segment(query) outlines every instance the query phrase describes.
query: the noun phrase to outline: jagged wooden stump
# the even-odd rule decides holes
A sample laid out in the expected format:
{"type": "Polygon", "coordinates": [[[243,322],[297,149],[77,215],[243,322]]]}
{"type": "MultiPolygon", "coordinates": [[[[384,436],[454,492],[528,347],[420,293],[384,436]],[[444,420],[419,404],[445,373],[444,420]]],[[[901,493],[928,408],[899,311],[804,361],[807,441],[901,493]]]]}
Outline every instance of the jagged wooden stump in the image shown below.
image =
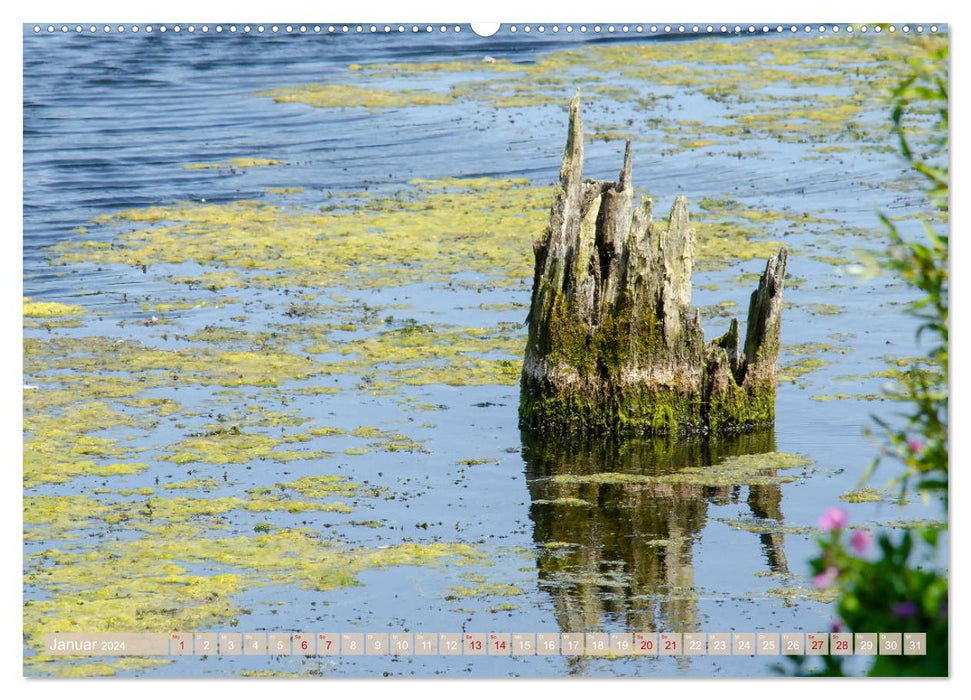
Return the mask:
{"type": "Polygon", "coordinates": [[[744,431],[773,423],[782,302],[787,253],[785,248],[769,260],[750,302],[744,346],[740,351],[738,322],[733,318],[727,333],[706,345],[698,314],[690,309],[694,238],[684,197],[676,197],[666,227],[653,222],[650,198],[635,208],[631,174],[631,145],[628,140],[619,182],[582,179],[583,137],[578,96],[571,103],[567,144],[547,230],[541,240],[534,242],[535,267],[527,346],[521,382],[520,417],[522,425],[543,431],[653,434],[744,431]]]}

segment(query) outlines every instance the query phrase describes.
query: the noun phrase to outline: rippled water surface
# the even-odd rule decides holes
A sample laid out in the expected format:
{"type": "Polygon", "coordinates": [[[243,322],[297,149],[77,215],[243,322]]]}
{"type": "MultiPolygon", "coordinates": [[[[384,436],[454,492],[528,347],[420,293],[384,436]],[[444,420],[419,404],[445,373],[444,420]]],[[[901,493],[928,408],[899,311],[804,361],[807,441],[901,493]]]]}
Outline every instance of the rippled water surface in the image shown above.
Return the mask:
{"type": "Polygon", "coordinates": [[[34,654],[43,632],[107,630],[488,631],[828,631],[834,613],[807,577],[816,520],[826,507],[843,502],[855,526],[885,527],[938,512],[931,504],[839,501],[856,487],[875,450],[861,432],[872,413],[892,417],[894,404],[876,399],[896,359],[918,355],[906,289],[887,277],[861,277],[861,251],[882,249],[878,210],[899,218],[904,229],[925,203],[896,156],[880,91],[895,80],[889,54],[913,47],[872,37],[667,40],[637,37],[418,35],[265,36],[209,35],[35,36],[27,31],[24,48],[25,510],[25,667],[27,674],[218,675],[281,673],[429,675],[766,675],[777,660],[746,657],[619,658],[181,658],[154,665],[108,660],[50,661],[34,654]],[[578,87],[584,102],[588,177],[614,178],[628,137],[634,139],[634,186],[653,197],[659,219],[679,193],[687,195],[700,239],[693,295],[710,338],[744,313],[769,249],[790,247],[775,430],[730,439],[546,440],[519,430],[518,375],[531,280],[531,240],[542,232],[566,137],[566,106],[578,87]],[[321,84],[334,105],[314,105],[292,87],[321,84]]]}

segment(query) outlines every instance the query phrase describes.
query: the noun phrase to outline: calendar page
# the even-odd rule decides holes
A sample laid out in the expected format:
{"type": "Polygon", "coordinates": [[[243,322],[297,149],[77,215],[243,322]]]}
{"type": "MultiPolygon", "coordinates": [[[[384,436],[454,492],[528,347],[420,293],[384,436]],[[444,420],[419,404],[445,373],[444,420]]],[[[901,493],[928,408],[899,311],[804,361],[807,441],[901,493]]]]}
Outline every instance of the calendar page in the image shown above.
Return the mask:
{"type": "Polygon", "coordinates": [[[949,31],[943,22],[866,24],[656,23],[623,23],[26,23],[23,32],[23,672],[28,677],[584,677],[947,676],[948,666],[949,31]]]}

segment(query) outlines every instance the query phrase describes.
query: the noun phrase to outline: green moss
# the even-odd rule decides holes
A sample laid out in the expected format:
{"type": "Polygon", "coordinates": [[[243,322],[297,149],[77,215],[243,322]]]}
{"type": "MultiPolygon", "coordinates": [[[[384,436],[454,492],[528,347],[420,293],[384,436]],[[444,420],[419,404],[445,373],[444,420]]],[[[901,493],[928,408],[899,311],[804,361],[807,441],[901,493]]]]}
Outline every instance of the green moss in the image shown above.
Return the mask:
{"type": "Polygon", "coordinates": [[[750,387],[739,387],[731,383],[725,391],[711,393],[707,409],[707,423],[713,434],[739,432],[759,426],[770,425],[775,421],[775,389],[772,385],[756,384],[750,387]]]}
{"type": "Polygon", "coordinates": [[[675,390],[642,388],[615,397],[616,404],[605,402],[599,397],[579,394],[534,396],[527,390],[520,390],[520,416],[523,423],[533,428],[550,432],[577,432],[583,428],[608,433],[641,433],[664,434],[672,432],[689,432],[702,429],[701,402],[685,396],[675,390]]]}

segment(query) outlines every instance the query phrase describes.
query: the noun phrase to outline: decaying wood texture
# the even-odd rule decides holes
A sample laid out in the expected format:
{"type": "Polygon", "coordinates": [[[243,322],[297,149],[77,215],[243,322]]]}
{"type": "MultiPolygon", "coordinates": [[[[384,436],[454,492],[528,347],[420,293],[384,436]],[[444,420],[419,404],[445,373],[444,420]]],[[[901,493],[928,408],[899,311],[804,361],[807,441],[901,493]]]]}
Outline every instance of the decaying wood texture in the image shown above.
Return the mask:
{"type": "Polygon", "coordinates": [[[535,265],[528,340],[521,382],[520,419],[524,426],[550,432],[634,432],[644,434],[745,431],[774,422],[776,374],[787,249],[770,258],[750,302],[744,344],[740,350],[739,324],[733,318],[727,333],[706,345],[699,315],[690,309],[694,238],[685,197],[677,196],[666,223],[653,221],[650,198],[635,207],[631,171],[631,145],[628,140],[619,182],[583,179],[583,134],[578,95],[571,103],[567,144],[545,236],[534,243],[535,265]]]}

